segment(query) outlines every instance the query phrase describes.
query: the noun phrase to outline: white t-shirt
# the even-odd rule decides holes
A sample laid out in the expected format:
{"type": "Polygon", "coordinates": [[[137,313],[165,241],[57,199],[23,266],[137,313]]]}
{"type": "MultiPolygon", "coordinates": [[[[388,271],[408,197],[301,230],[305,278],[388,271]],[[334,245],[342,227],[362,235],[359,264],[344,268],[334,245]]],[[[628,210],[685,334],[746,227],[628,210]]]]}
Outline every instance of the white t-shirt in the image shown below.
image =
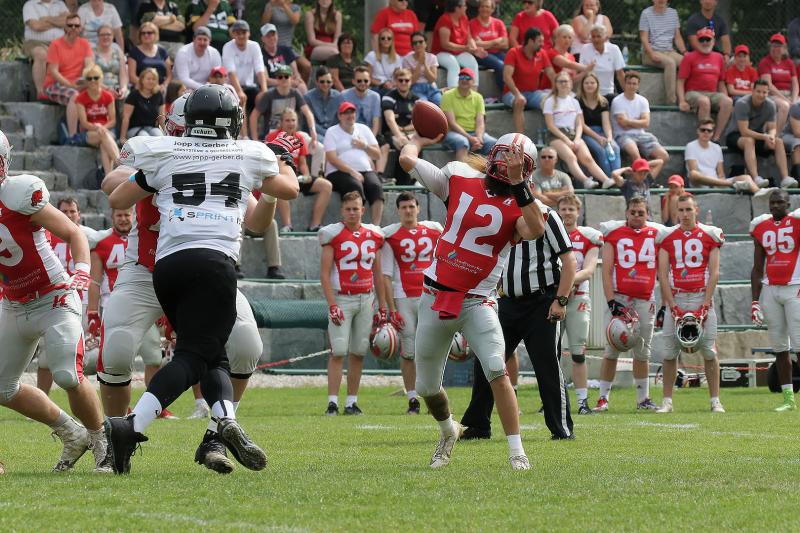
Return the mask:
{"type": "Polygon", "coordinates": [[[402,67],[403,58],[399,55],[395,54],[395,61],[391,62],[388,54],[383,54],[380,61],[377,60],[376,55],[374,51],[370,51],[364,59],[364,62],[371,66],[372,70],[372,79],[376,80],[382,83],[386,81],[391,80],[395,69],[402,67]]]}
{"type": "Polygon", "coordinates": [[[194,90],[207,83],[212,68],[223,65],[218,51],[209,45],[202,56],[198,57],[195,52],[193,43],[189,43],[181,47],[176,54],[174,69],[175,77],[185,85],[187,89],[194,90]]]}
{"type": "Polygon", "coordinates": [[[266,71],[261,52],[260,47],[255,41],[248,40],[246,44],[245,50],[240,50],[234,39],[224,45],[222,51],[222,63],[228,73],[235,73],[241,86],[256,86],[256,73],[266,71]]]}
{"type": "MultiPolygon", "coordinates": [[[[413,52],[411,52],[403,58],[402,66],[412,71],[417,67],[418,63],[413,52]]],[[[425,58],[425,65],[429,67],[438,67],[438,58],[433,54],[426,51],[425,58]]],[[[412,84],[419,83],[430,83],[425,76],[421,74],[419,78],[415,80],[412,80],[412,84]]],[[[436,86],[435,81],[430,85],[436,86]]]]}
{"type": "Polygon", "coordinates": [[[117,29],[122,27],[122,21],[115,6],[107,2],[103,2],[103,12],[99,16],[95,14],[89,1],[79,7],[77,13],[80,16],[81,22],[84,28],[83,33],[83,37],[90,41],[93,46],[97,44],[98,38],[97,32],[101,26],[108,25],[113,29],[117,29]]]}
{"type": "Polygon", "coordinates": [[[27,0],[23,7],[23,22],[25,22],[24,35],[25,40],[36,40],[46,42],[50,42],[64,36],[64,28],[50,28],[41,32],[35,31],[26,23],[31,20],[37,20],[46,16],[58,16],[69,11],[66,5],[60,0],[52,0],[46,3],[39,0],[27,0]]]}
{"type": "Polygon", "coordinates": [[[641,118],[643,114],[650,112],[649,104],[646,98],[638,94],[634,96],[633,100],[629,100],[624,94],[621,94],[613,99],[611,107],[611,115],[614,133],[615,137],[625,133],[636,134],[640,134],[644,133],[644,129],[640,128],[622,128],[615,119],[617,115],[623,114],[629,119],[636,120],[641,118]]]}
{"type": "MultiPolygon", "coordinates": [[[[698,140],[694,140],[687,144],[685,150],[685,159],[688,164],[689,159],[696,161],[698,169],[703,175],[711,177],[717,178],[717,166],[719,162],[723,162],[723,155],[721,147],[717,143],[710,142],[707,148],[701,147],[698,140]]],[[[687,163],[686,169],[688,174],[689,168],[687,163]]]]}
{"type": "MultiPolygon", "coordinates": [[[[339,124],[332,126],[326,131],[324,143],[324,148],[326,152],[336,151],[336,156],[356,171],[361,172],[367,171],[372,169],[370,157],[365,150],[353,147],[352,142],[354,138],[359,138],[365,141],[369,145],[378,145],[377,141],[370,128],[365,125],[355,122],[353,132],[354,133],[350,134],[343,130],[339,124]]],[[[327,162],[325,172],[326,176],[338,170],[329,162],[327,162]]]]}
{"type": "Polygon", "coordinates": [[[579,103],[576,97],[570,96],[557,98],[547,97],[542,104],[544,115],[549,114],[553,116],[554,123],[557,128],[565,128],[576,129],[576,124],[577,116],[583,114],[579,103]]]}
{"type": "Polygon", "coordinates": [[[617,45],[609,42],[604,43],[604,50],[601,55],[591,43],[584,45],[579,52],[580,56],[579,61],[581,64],[588,65],[593,61],[597,62],[593,71],[597,76],[600,82],[599,92],[603,95],[615,93],[614,80],[616,70],[624,69],[625,63],[622,53],[617,45]]]}

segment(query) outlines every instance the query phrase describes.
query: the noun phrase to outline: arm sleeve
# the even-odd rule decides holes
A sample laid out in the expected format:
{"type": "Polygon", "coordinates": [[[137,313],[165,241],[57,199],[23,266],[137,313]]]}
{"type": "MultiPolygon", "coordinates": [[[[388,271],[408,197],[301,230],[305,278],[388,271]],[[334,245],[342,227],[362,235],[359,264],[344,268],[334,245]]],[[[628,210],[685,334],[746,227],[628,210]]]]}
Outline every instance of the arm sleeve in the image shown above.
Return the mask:
{"type": "Polygon", "coordinates": [[[431,163],[418,157],[416,164],[409,174],[430,191],[444,201],[447,199],[449,190],[448,186],[449,182],[448,175],[442,170],[431,163]]]}

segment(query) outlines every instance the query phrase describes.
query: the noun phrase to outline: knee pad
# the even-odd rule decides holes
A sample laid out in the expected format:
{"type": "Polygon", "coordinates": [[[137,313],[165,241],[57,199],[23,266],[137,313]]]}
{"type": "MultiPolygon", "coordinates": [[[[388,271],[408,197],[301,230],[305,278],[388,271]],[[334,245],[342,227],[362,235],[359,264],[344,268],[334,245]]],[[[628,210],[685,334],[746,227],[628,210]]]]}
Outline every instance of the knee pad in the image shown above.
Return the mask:
{"type": "Polygon", "coordinates": [[[12,380],[4,381],[0,381],[0,404],[6,404],[10,402],[16,395],[19,391],[20,387],[19,383],[19,379],[14,379],[12,380]]]}
{"type": "Polygon", "coordinates": [[[259,334],[257,328],[242,324],[237,324],[232,331],[226,347],[227,352],[232,374],[251,375],[255,370],[261,357],[263,350],[263,344],[259,334]]]}
{"type": "Polygon", "coordinates": [[[419,376],[415,382],[415,389],[417,393],[420,397],[429,397],[438,394],[441,389],[441,385],[434,387],[428,387],[422,380],[421,382],[419,376]]]}
{"type": "Polygon", "coordinates": [[[494,355],[486,357],[480,359],[480,363],[488,382],[491,382],[507,374],[504,357],[500,355],[494,355]]]}
{"type": "Polygon", "coordinates": [[[584,364],[586,360],[585,354],[581,353],[582,354],[572,353],[571,354],[571,358],[574,363],[580,364],[584,364]]]}
{"type": "Polygon", "coordinates": [[[131,380],[136,348],[141,340],[134,338],[132,333],[124,329],[105,330],[98,366],[98,377],[108,384],[125,384],[131,380]]]}
{"type": "Polygon", "coordinates": [[[58,386],[65,390],[70,390],[75,388],[80,384],[81,380],[77,373],[68,369],[56,368],[58,369],[51,369],[53,380],[58,386]]]}

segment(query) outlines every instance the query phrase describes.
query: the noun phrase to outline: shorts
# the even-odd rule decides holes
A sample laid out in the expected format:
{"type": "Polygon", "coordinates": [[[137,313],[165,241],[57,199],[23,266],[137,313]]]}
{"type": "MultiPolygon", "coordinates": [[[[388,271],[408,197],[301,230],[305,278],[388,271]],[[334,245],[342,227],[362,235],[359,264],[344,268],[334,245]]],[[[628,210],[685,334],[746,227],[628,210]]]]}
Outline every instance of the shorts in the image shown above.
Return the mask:
{"type": "MultiPolygon", "coordinates": [[[[550,94],[550,90],[535,90],[533,91],[522,91],[521,94],[525,97],[526,101],[525,109],[541,109],[541,105],[545,98],[550,94]]],[[[509,107],[513,107],[514,95],[510,91],[502,95],[502,100],[505,105],[509,107]]]]}
{"type": "Polygon", "coordinates": [[[771,343],[774,352],[784,352],[790,349],[796,350],[800,348],[800,285],[764,285],[761,292],[760,303],[768,330],[771,343]]]}
{"type": "MultiPolygon", "coordinates": [[[[636,344],[631,350],[634,359],[641,361],[648,361],[650,357],[655,315],[655,304],[654,300],[645,300],[633,298],[618,293],[614,293],[614,299],[627,307],[633,308],[639,315],[640,331],[640,337],[636,344]]],[[[607,343],[604,353],[604,358],[616,360],[619,356],[620,352],[607,343]]],[[[610,310],[606,309],[604,314],[606,327],[610,322],[611,318],[610,310]]]]}
{"type": "Polygon", "coordinates": [[[791,133],[783,135],[782,139],[785,147],[788,152],[792,152],[796,149],[800,148],[800,138],[793,135],[791,133]]]}
{"type": "Polygon", "coordinates": [[[419,297],[408,297],[404,298],[396,298],[395,303],[397,310],[405,321],[405,326],[402,330],[398,332],[401,342],[401,349],[400,354],[402,358],[409,360],[413,360],[415,356],[415,341],[418,318],[419,297]]]}
{"type": "MultiPolygon", "coordinates": [[[[743,135],[737,130],[729,133],[726,138],[725,141],[728,148],[733,151],[740,154],[744,154],[743,150],[737,145],[739,138],[743,135]]],[[[768,157],[772,155],[774,151],[767,147],[763,140],[755,140],[755,152],[758,157],[768,157]]]]}
{"type": "MultiPolygon", "coordinates": [[[[694,351],[700,353],[705,360],[714,360],[717,356],[716,340],[717,336],[717,316],[713,305],[709,310],[704,324],[703,335],[694,351]]],[[[670,316],[665,316],[662,332],[665,346],[664,360],[673,360],[677,358],[682,349],[676,335],[676,327],[675,320],[670,316]]],[[[674,297],[676,306],[684,311],[693,311],[698,309],[702,306],[704,298],[704,292],[688,293],[679,291],[674,297]]]]}
{"type": "Polygon", "coordinates": [[[692,110],[696,111],[698,106],[698,102],[701,97],[707,97],[711,104],[711,110],[715,111],[719,110],[720,103],[726,98],[725,94],[718,92],[696,91],[688,91],[685,95],[686,100],[689,104],[692,110]]]}
{"type": "Polygon", "coordinates": [[[341,294],[336,296],[337,303],[344,315],[344,322],[338,326],[329,321],[328,328],[332,356],[341,357],[350,354],[362,357],[366,355],[369,347],[369,337],[372,326],[373,309],[375,297],[373,292],[349,295],[341,294]]]}
{"type": "Polygon", "coordinates": [[[39,47],[43,47],[46,51],[49,47],[49,43],[44,41],[36,40],[25,40],[23,43],[23,52],[27,57],[32,58],[34,49],[39,47]]]}
{"type": "Polygon", "coordinates": [[[312,192],[311,189],[314,183],[318,178],[312,175],[310,181],[305,182],[300,184],[300,192],[305,196],[312,196],[317,193],[312,192]]]}
{"type": "Polygon", "coordinates": [[[561,343],[566,345],[570,354],[579,356],[585,354],[586,347],[589,331],[591,316],[591,298],[588,293],[585,294],[576,294],[571,296],[566,311],[566,316],[564,322],[564,331],[567,337],[567,343],[561,343]]]}
{"type": "Polygon", "coordinates": [[[47,97],[51,101],[59,104],[65,106],[67,105],[72,97],[77,95],[79,91],[73,88],[66,87],[56,82],[44,88],[43,92],[47,97]]]}
{"type": "MultiPolygon", "coordinates": [[[[574,140],[576,135],[576,131],[571,128],[558,128],[560,132],[566,135],[570,140],[574,140]]],[[[562,140],[554,134],[548,129],[546,135],[546,141],[548,144],[555,140],[562,140]]]]}
{"type": "Polygon", "coordinates": [[[626,144],[635,143],[644,157],[649,157],[655,149],[661,148],[661,146],[658,139],[652,134],[647,132],[639,133],[626,133],[624,132],[616,136],[617,143],[622,149],[626,144]]]}
{"type": "MultiPolygon", "coordinates": [[[[443,145],[448,149],[456,152],[460,150],[470,150],[470,144],[468,139],[462,135],[454,131],[448,131],[442,142],[443,145]]],[[[483,139],[483,145],[476,153],[484,155],[488,155],[492,147],[496,144],[497,139],[484,132],[483,139]]],[[[475,131],[470,131],[469,134],[474,135],[475,131]]]]}

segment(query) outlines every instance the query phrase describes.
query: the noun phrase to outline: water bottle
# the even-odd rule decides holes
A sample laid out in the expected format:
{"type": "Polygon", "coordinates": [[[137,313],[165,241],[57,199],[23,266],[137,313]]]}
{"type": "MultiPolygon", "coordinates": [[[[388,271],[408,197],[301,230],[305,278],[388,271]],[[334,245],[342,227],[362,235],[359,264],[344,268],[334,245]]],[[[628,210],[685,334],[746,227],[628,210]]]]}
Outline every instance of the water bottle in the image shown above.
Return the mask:
{"type": "Polygon", "coordinates": [[[708,225],[712,225],[713,223],[713,219],[711,209],[707,210],[705,217],[705,224],[708,225]]]}
{"type": "Polygon", "coordinates": [[[545,141],[546,135],[545,137],[546,128],[540,128],[538,131],[537,144],[541,146],[545,145],[545,141]]]}
{"type": "Polygon", "coordinates": [[[624,61],[625,65],[629,64],[628,63],[629,57],[629,50],[627,45],[624,45],[622,50],[622,54],[624,61]]]}
{"type": "Polygon", "coordinates": [[[610,141],[608,141],[605,146],[606,155],[609,162],[614,162],[616,159],[616,155],[614,150],[610,141]]]}

